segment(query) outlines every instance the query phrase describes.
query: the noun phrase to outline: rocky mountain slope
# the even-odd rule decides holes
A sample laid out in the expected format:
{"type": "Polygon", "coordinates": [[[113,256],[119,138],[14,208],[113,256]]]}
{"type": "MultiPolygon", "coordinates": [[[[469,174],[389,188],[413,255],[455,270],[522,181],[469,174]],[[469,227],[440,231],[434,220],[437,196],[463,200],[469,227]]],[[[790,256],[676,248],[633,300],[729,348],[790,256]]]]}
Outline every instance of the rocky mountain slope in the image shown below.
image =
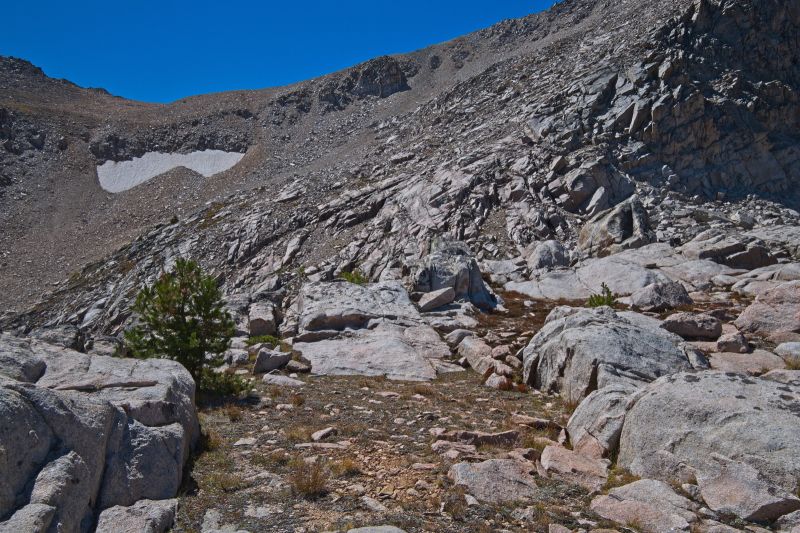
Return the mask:
{"type": "Polygon", "coordinates": [[[107,497],[102,479],[122,467],[79,450],[57,429],[58,452],[37,455],[0,502],[0,530],[45,523],[82,531],[123,519],[136,527],[215,531],[235,523],[252,530],[297,531],[339,530],[390,522],[408,531],[591,530],[607,526],[645,531],[800,531],[797,446],[800,350],[800,201],[799,2],[771,0],[563,0],[552,9],[407,55],[379,58],[322,78],[282,88],[198,96],[165,105],[143,104],[49,78],[24,60],[0,58],[0,303],[7,312],[0,316],[0,408],[19,411],[21,390],[38,397],[24,408],[44,414],[65,395],[84,396],[131,428],[112,445],[162,464],[169,456],[140,444],[164,424],[147,409],[130,407],[142,398],[181,405],[169,459],[182,466],[194,441],[194,393],[154,371],[157,379],[141,379],[104,356],[123,353],[121,334],[134,320],[129,309],[136,291],[184,256],[196,259],[217,278],[237,323],[237,335],[226,357],[231,370],[253,379],[254,390],[238,415],[207,409],[203,425],[219,433],[216,451],[197,457],[193,489],[184,483],[177,513],[173,499],[181,475],[107,497]],[[187,154],[206,150],[245,153],[239,164],[209,178],[181,166],[117,194],[101,188],[96,166],[154,154],[187,154]],[[306,501],[290,490],[298,456],[334,467],[355,457],[359,467],[335,477],[322,499],[306,501]],[[85,467],[94,481],[78,497],[66,496],[54,473],[85,467]],[[54,363],[53,352],[81,361],[85,377],[54,363]],[[279,335],[284,346],[248,345],[247,336],[279,335]],[[585,308],[587,298],[610,289],[610,307],[585,308]]]}

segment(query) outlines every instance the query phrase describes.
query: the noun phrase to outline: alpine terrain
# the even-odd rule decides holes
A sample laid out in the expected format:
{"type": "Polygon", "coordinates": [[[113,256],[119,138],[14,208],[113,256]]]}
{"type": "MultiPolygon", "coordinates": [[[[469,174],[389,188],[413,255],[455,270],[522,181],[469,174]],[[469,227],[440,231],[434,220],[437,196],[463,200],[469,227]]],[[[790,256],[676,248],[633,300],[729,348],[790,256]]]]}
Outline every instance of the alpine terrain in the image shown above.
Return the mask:
{"type": "Polygon", "coordinates": [[[26,60],[0,56],[0,532],[490,532],[800,532],[800,0],[563,0],[546,12],[503,23],[411,54],[379,57],[340,72],[285,87],[204,95],[165,104],[140,103],[48,76],[26,60]],[[134,309],[139,291],[163,279],[190,258],[215,280],[235,331],[215,372],[243,385],[224,395],[209,396],[175,357],[134,358],[130,331],[145,320],[134,309]]]}

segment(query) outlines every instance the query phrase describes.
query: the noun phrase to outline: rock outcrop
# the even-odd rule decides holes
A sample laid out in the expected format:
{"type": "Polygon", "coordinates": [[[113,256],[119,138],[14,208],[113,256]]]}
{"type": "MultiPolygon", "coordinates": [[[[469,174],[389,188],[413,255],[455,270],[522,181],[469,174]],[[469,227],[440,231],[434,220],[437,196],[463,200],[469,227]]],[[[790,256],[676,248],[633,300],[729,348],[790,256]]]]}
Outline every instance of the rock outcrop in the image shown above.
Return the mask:
{"type": "Polygon", "coordinates": [[[757,296],[755,301],[737,318],[735,325],[743,332],[759,334],[778,342],[795,341],[800,340],[800,281],[791,281],[766,290],[757,296]]]}
{"type": "Polygon", "coordinates": [[[448,288],[452,288],[455,293],[455,299],[469,301],[480,308],[489,309],[495,307],[497,303],[497,298],[486,286],[483,281],[480,270],[469,249],[464,244],[455,242],[440,242],[435,247],[431,254],[423,258],[417,268],[413,278],[413,291],[430,292],[448,288]]]}
{"type": "Polygon", "coordinates": [[[640,247],[653,241],[655,237],[650,230],[647,213],[638,197],[634,196],[629,199],[620,203],[608,211],[597,214],[586,222],[580,232],[577,243],[580,250],[591,256],[600,256],[611,255],[625,249],[640,247]]]}
{"type": "Polygon", "coordinates": [[[368,285],[359,285],[347,282],[318,282],[305,285],[301,290],[294,310],[298,327],[293,348],[312,364],[312,373],[326,375],[385,375],[391,379],[408,380],[433,380],[444,358],[450,356],[450,350],[436,331],[425,323],[400,282],[384,282],[368,285]]]}
{"type": "Polygon", "coordinates": [[[800,507],[800,500],[794,495],[800,476],[799,445],[795,436],[800,427],[797,411],[800,407],[800,379],[783,383],[768,379],[723,372],[708,371],[695,374],[681,373],[664,377],[639,391],[626,412],[620,438],[618,464],[636,475],[669,481],[686,482],[697,478],[713,498],[707,502],[744,518],[771,520],[800,507]],[[749,486],[747,494],[760,494],[768,498],[780,495],[780,504],[766,504],[765,510],[757,511],[763,506],[743,503],[742,498],[756,498],[744,495],[744,486],[749,486]]]}
{"type": "Polygon", "coordinates": [[[105,509],[134,506],[141,500],[161,500],[175,497],[180,485],[183,467],[199,434],[194,402],[195,384],[188,372],[179,364],[165,360],[137,360],[92,356],[33,340],[0,335],[0,445],[7,460],[0,463],[0,516],[6,517],[0,529],[20,531],[88,531],[105,509]]]}
{"type": "Polygon", "coordinates": [[[534,336],[523,352],[524,380],[535,388],[560,393],[567,401],[579,402],[594,391],[611,385],[628,384],[639,386],[666,375],[694,368],[706,368],[707,364],[704,358],[684,346],[680,338],[659,328],[657,321],[649,322],[647,318],[634,313],[620,314],[607,307],[591,309],[560,307],[552,311],[541,330],[534,336]]]}

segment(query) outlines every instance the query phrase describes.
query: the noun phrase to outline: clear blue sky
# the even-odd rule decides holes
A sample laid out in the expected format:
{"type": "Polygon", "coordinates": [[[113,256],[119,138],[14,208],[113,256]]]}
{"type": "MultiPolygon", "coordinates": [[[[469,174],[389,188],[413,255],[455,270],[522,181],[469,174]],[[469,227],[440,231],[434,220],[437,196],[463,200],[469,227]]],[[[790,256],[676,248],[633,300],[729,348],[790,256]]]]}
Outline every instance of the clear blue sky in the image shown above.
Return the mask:
{"type": "Polygon", "coordinates": [[[408,52],[482,28],[504,19],[520,17],[552,6],[554,0],[378,0],[278,1],[136,0],[51,0],[25,1],[7,0],[2,6],[3,30],[0,34],[0,55],[10,55],[29,60],[53,77],[68,79],[83,86],[102,87],[117,95],[152,102],[166,102],[195,94],[236,89],[249,89],[283,85],[331,72],[382,54],[408,52]]]}

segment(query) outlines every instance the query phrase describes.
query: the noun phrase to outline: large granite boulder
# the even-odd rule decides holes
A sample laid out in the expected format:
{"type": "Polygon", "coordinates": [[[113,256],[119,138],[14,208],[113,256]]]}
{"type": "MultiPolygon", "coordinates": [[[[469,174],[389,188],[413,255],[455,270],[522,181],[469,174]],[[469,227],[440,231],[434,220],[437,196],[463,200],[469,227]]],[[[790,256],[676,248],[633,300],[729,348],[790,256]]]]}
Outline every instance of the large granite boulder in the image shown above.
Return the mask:
{"type": "Polygon", "coordinates": [[[683,285],[679,282],[670,281],[651,284],[632,293],[630,297],[630,301],[632,306],[643,311],[654,312],[658,312],[690,305],[694,303],[683,285]]]}
{"type": "Polygon", "coordinates": [[[441,242],[435,246],[433,252],[423,258],[413,274],[413,290],[417,292],[431,292],[450,287],[455,291],[455,299],[469,301],[481,308],[487,309],[497,306],[497,298],[487,287],[483,281],[480,270],[468,247],[462,243],[456,242],[441,242]]]}
{"type": "Polygon", "coordinates": [[[172,527],[177,511],[178,503],[177,499],[155,501],[149,500],[141,500],[131,506],[114,506],[103,511],[100,515],[95,533],[163,533],[172,527]]]}
{"type": "Polygon", "coordinates": [[[650,231],[647,213],[638,197],[634,195],[607,211],[599,213],[586,222],[580,232],[578,240],[578,249],[591,256],[601,256],[610,255],[629,248],[637,248],[654,241],[654,234],[650,231]]]}
{"type": "Polygon", "coordinates": [[[706,314],[698,314],[686,312],[675,313],[666,318],[662,324],[662,328],[688,340],[715,340],[719,338],[722,333],[722,323],[716,318],[706,314]]]}
{"type": "Polygon", "coordinates": [[[755,300],[736,320],[735,324],[741,332],[764,336],[776,342],[800,341],[800,281],[791,281],[767,290],[758,295],[755,300]]]}
{"type": "Polygon", "coordinates": [[[569,253],[559,241],[553,240],[550,240],[539,243],[535,247],[527,257],[527,265],[531,270],[548,269],[559,267],[564,267],[569,265],[569,253]]]}
{"type": "Polygon", "coordinates": [[[312,365],[312,373],[322,375],[383,375],[391,379],[419,381],[434,379],[441,360],[450,355],[450,349],[435,330],[426,324],[402,285],[395,281],[363,285],[337,281],[311,283],[302,287],[295,310],[298,329],[293,348],[302,354],[312,365]]]}
{"type": "Polygon", "coordinates": [[[365,285],[361,285],[344,281],[314,282],[303,285],[297,298],[298,334],[323,330],[340,331],[348,328],[355,329],[366,327],[371,320],[382,319],[404,322],[421,321],[419,313],[401,283],[396,281],[388,281],[365,285]]]}
{"type": "Polygon", "coordinates": [[[593,309],[558,307],[551,312],[542,328],[531,340],[523,352],[524,378],[527,383],[538,389],[561,393],[568,401],[578,402],[595,390],[617,384],[630,384],[637,387],[663,376],[682,371],[708,367],[705,359],[683,343],[682,339],[658,327],[658,322],[635,313],[621,314],[607,307],[593,309]]]}
{"type": "Polygon", "coordinates": [[[173,497],[179,488],[184,465],[199,434],[194,402],[195,384],[188,372],[179,364],[166,360],[139,360],[94,356],[33,340],[0,335],[0,480],[0,516],[6,517],[0,529],[23,531],[88,531],[101,510],[114,506],[130,506],[143,499],[159,500],[173,497]]]}
{"type": "Polygon", "coordinates": [[[770,376],[756,377],[717,371],[707,371],[696,373],[680,373],[663,377],[635,393],[625,415],[619,444],[618,465],[639,476],[669,481],[689,482],[697,479],[714,493],[713,506],[739,513],[742,518],[776,518],[770,498],[780,495],[778,507],[788,513],[800,504],[793,495],[800,481],[800,440],[796,439],[800,431],[800,377],[782,372],[775,381],[770,376]],[[743,496],[745,488],[749,491],[747,497],[743,496]]]}
{"type": "Polygon", "coordinates": [[[572,447],[575,451],[594,457],[607,457],[613,455],[618,448],[619,439],[626,414],[632,394],[636,389],[631,384],[619,383],[596,390],[589,394],[577,407],[570,418],[566,427],[572,447]]]}
{"type": "Polygon", "coordinates": [[[636,529],[644,533],[654,533],[690,531],[691,524],[697,521],[696,512],[700,509],[697,504],[673,491],[671,487],[665,483],[650,479],[642,479],[626,485],[612,489],[607,495],[599,495],[591,501],[591,510],[606,519],[631,526],[635,525],[636,529]]]}

